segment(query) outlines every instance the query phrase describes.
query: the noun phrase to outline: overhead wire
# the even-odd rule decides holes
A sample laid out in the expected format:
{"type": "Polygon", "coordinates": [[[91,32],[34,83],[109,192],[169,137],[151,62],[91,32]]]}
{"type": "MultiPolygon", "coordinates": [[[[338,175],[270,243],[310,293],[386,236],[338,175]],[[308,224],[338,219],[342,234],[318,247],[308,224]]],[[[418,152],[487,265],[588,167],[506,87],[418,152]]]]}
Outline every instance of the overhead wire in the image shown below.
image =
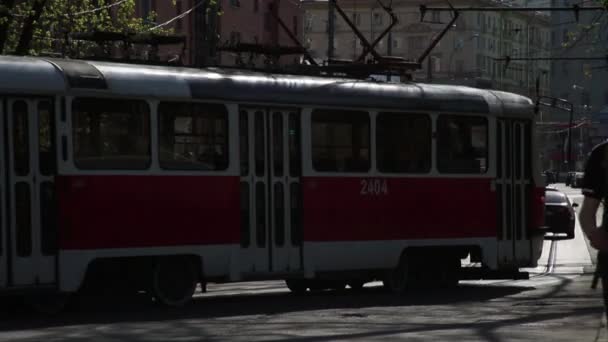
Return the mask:
{"type": "Polygon", "coordinates": [[[127,1],[128,0],[120,0],[116,2],[111,4],[99,7],[94,9],[88,10],[83,11],[74,13],[73,15],[78,15],[89,14],[101,11],[107,9],[117,6],[118,6],[127,1]]]}
{"type": "Polygon", "coordinates": [[[175,21],[183,18],[188,15],[193,11],[204,3],[204,1],[201,1],[189,9],[174,17],[168,20],[149,29],[149,31],[155,30],[170,24],[175,21]]]}

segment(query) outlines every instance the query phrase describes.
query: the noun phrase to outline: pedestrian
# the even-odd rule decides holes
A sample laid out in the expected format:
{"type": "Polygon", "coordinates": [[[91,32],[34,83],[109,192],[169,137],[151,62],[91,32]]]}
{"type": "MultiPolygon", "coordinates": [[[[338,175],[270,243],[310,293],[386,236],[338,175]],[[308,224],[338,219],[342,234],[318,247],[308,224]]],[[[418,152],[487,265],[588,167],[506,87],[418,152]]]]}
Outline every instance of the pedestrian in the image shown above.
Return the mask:
{"type": "Polygon", "coordinates": [[[584,196],[583,201],[579,215],[580,224],[583,232],[589,240],[592,246],[598,250],[596,269],[596,278],[593,283],[597,282],[597,277],[601,278],[604,303],[607,317],[608,319],[608,210],[603,209],[602,226],[598,226],[596,216],[602,202],[607,204],[608,196],[608,142],[604,142],[595,147],[588,158],[585,170],[582,187],[582,192],[584,196]]]}

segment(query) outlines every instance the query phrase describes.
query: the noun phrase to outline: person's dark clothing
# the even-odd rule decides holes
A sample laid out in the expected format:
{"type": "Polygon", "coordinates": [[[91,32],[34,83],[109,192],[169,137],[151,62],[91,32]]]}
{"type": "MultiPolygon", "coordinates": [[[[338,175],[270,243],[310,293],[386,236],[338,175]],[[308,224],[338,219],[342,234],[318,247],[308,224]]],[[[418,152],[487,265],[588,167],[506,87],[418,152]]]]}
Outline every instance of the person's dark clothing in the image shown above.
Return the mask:
{"type": "MultiPolygon", "coordinates": [[[[594,198],[608,204],[608,150],[608,142],[604,142],[596,146],[592,151],[587,161],[585,169],[582,187],[582,192],[584,196],[594,198]]],[[[607,319],[608,317],[608,252],[599,252],[597,258],[596,271],[601,278],[604,303],[607,319]]],[[[602,224],[602,229],[608,229],[608,210],[604,209],[602,224]]]]}
{"type": "Polygon", "coordinates": [[[587,161],[585,169],[582,187],[582,191],[583,195],[600,200],[605,200],[608,196],[608,189],[607,185],[608,177],[608,156],[606,153],[606,149],[608,145],[608,141],[598,145],[592,150],[592,151],[587,161]]]}

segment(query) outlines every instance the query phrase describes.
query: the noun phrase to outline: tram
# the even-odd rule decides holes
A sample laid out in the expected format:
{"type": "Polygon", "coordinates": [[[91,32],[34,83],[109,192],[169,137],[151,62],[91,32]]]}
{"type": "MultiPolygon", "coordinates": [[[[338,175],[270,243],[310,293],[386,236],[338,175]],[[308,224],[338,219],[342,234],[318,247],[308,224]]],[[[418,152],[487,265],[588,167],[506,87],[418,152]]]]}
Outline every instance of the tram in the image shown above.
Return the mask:
{"type": "Polygon", "coordinates": [[[0,56],[0,293],[74,293],[91,284],[113,281],[132,289],[147,291],[162,303],[175,306],[187,303],[200,283],[272,279],[284,279],[293,292],[330,288],[357,287],[378,279],[392,292],[403,292],[419,278],[429,284],[455,284],[462,277],[461,263],[466,259],[495,276],[510,277],[522,267],[535,267],[542,250],[543,234],[544,187],[536,157],[534,104],[527,98],[511,93],[458,86],[415,83],[396,84],[340,78],[287,75],[217,68],[198,69],[45,58],[0,56]]]}

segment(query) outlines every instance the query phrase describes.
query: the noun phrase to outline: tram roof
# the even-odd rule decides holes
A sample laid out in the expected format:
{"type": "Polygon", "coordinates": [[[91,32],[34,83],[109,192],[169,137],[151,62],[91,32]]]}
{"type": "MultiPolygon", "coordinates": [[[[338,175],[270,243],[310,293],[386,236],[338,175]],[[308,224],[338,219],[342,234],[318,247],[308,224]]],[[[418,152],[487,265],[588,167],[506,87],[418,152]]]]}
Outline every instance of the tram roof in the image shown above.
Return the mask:
{"type": "Polygon", "coordinates": [[[123,96],[202,99],[246,103],[269,103],[318,106],[335,106],[355,108],[372,108],[392,110],[456,112],[469,113],[488,113],[512,116],[532,116],[532,101],[525,97],[511,93],[460,86],[415,83],[411,82],[399,84],[336,78],[275,74],[233,69],[212,68],[200,69],[127,64],[107,62],[26,57],[0,56],[0,93],[52,94],[88,90],[123,96]]]}

